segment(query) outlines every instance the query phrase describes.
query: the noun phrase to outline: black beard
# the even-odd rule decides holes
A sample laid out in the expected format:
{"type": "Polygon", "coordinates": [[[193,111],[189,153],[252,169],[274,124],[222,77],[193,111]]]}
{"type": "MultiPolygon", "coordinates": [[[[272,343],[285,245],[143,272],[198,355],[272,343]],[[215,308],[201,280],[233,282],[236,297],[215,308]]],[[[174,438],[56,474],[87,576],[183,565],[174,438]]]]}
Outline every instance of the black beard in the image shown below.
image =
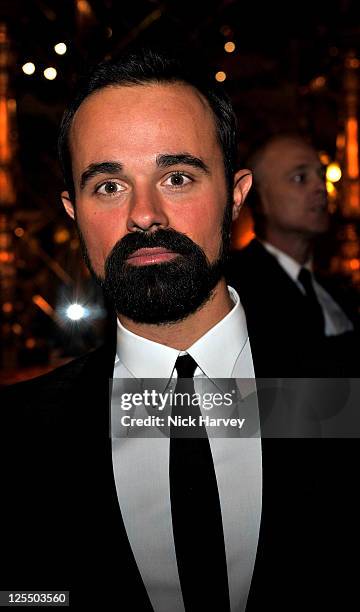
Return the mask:
{"type": "Polygon", "coordinates": [[[185,235],[172,229],[159,229],[151,233],[139,232],[129,233],[116,243],[105,261],[105,277],[100,277],[93,269],[80,228],[78,230],[84,258],[87,265],[94,278],[103,289],[105,294],[112,302],[117,312],[137,323],[154,324],[167,324],[180,321],[196,311],[210,299],[214,289],[222,277],[229,248],[229,240],[231,220],[231,208],[226,206],[222,231],[220,252],[216,261],[211,264],[202,249],[185,235]],[[164,263],[138,266],[125,263],[129,256],[140,248],[162,247],[177,254],[176,258],[164,263]]]}

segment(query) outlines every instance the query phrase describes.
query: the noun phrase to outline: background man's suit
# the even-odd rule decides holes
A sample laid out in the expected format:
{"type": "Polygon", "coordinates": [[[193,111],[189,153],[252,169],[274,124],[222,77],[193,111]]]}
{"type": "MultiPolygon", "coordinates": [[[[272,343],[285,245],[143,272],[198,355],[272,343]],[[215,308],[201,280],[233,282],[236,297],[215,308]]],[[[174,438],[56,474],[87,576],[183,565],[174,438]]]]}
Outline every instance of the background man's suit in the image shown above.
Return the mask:
{"type": "MultiPolygon", "coordinates": [[[[106,610],[152,610],[133,557],[121,519],[113,478],[108,418],[109,384],[114,362],[115,346],[112,340],[103,347],[41,378],[5,391],[2,404],[2,487],[3,499],[1,509],[1,589],[69,589],[73,609],[92,603],[106,610]]],[[[358,440],[340,440],[264,439],[263,444],[263,507],[258,554],[247,608],[250,612],[267,609],[286,610],[352,609],[356,600],[357,570],[350,555],[358,549],[359,540],[358,519],[360,510],[356,492],[358,477],[358,440]]]]}
{"type": "MultiPolygon", "coordinates": [[[[229,263],[227,275],[228,281],[238,292],[245,311],[254,360],[255,369],[257,377],[280,376],[296,377],[301,376],[359,376],[359,335],[352,332],[330,337],[317,341],[309,332],[310,325],[303,295],[297,286],[279,264],[274,256],[270,254],[258,240],[254,239],[248,246],[241,250],[233,253],[229,263]]],[[[330,287],[326,285],[327,290],[356,326],[357,315],[350,303],[330,287]]]]}

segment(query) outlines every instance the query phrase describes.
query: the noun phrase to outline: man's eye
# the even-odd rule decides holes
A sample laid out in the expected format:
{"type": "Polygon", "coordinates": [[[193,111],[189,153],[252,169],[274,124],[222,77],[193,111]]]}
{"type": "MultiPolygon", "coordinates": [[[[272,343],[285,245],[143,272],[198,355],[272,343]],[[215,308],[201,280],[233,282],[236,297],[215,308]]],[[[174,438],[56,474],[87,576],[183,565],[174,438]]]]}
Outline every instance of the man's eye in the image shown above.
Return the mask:
{"type": "Polygon", "coordinates": [[[292,181],[296,183],[302,183],[306,182],[306,174],[304,173],[298,173],[292,177],[292,181]]]}
{"type": "Polygon", "coordinates": [[[118,183],[114,181],[107,181],[98,187],[97,186],[96,193],[98,194],[105,195],[109,196],[114,195],[124,190],[124,187],[118,183]]]}
{"type": "Polygon", "coordinates": [[[163,185],[173,187],[173,188],[182,187],[193,182],[191,178],[184,174],[179,172],[177,172],[168,176],[164,182],[162,183],[163,185]]]}

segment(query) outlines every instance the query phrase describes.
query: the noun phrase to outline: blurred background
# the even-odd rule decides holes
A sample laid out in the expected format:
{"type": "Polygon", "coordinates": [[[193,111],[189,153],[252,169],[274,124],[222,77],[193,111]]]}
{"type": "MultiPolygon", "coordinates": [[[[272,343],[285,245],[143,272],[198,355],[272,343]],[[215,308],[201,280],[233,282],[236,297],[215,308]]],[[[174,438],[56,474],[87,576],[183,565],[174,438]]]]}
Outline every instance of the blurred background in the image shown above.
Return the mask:
{"type": "MultiPolygon", "coordinates": [[[[134,44],[159,43],[205,59],[212,78],[222,82],[233,101],[239,120],[241,140],[239,155],[243,158],[260,139],[277,132],[299,129],[309,134],[327,168],[327,185],[333,227],[321,246],[316,262],[323,273],[333,276],[360,296],[360,243],[359,138],[358,131],[360,71],[360,26],[359,3],[355,0],[302,1],[291,3],[226,0],[215,2],[139,0],[0,0],[0,343],[1,383],[5,384],[38,375],[101,343],[105,314],[102,298],[82,262],[76,230],[64,213],[59,197],[62,183],[56,152],[57,129],[76,77],[91,63],[118,55],[134,44]]],[[[238,249],[253,237],[251,217],[245,208],[234,230],[233,248],[238,249]]]]}

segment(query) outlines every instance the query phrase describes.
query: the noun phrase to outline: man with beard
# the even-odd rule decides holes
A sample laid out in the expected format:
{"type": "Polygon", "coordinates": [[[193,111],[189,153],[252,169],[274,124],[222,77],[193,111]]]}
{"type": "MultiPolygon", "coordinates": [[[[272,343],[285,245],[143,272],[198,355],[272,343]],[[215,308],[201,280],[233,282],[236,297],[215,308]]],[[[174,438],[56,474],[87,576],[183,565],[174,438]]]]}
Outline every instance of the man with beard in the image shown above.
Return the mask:
{"type": "MultiPolygon", "coordinates": [[[[189,72],[169,57],[143,50],[117,62],[101,64],[85,79],[62,121],[59,148],[67,188],[62,197],[67,213],[76,221],[87,265],[114,305],[114,319],[104,346],[41,378],[21,384],[5,393],[2,414],[4,437],[2,465],[8,466],[2,483],[6,496],[2,503],[2,589],[69,591],[73,610],[92,605],[95,609],[167,612],[202,611],[241,611],[315,609],[343,598],[343,575],[347,547],[344,521],[339,536],[335,529],[344,505],[347,510],[347,525],[353,525],[349,513],[357,509],[349,500],[350,475],[334,488],[332,476],[314,456],[314,447],[299,447],[290,440],[259,440],[255,430],[249,436],[212,438],[203,427],[195,439],[181,436],[140,437],[112,427],[117,396],[108,380],[161,378],[169,389],[196,388],[201,377],[211,382],[232,378],[253,379],[254,371],[245,318],[237,293],[226,285],[222,270],[228,247],[231,218],[236,218],[252,180],[248,170],[235,171],[236,136],[234,112],[223,91],[189,72]],[[258,541],[261,503],[261,456],[265,470],[261,533],[253,582],[248,599],[258,541]],[[327,580],[333,586],[329,597],[324,591],[327,580]],[[109,439],[109,402],[112,416],[109,439]]],[[[336,469],[331,454],[325,466],[336,469]]]]}
{"type": "Polygon", "coordinates": [[[236,143],[235,117],[230,102],[221,90],[193,74],[178,61],[151,51],[139,51],[118,61],[101,64],[81,83],[74,100],[63,116],[58,146],[66,184],[62,199],[66,211],[76,223],[86,263],[113,306],[116,329],[112,327],[104,347],[38,379],[21,385],[6,398],[6,406],[17,405],[16,432],[22,439],[20,455],[10,449],[11,483],[21,481],[24,515],[13,484],[7,483],[11,491],[4,515],[16,528],[18,542],[32,524],[31,555],[22,552],[21,560],[9,553],[3,576],[11,589],[16,579],[20,589],[70,589],[70,604],[76,607],[91,600],[106,609],[171,611],[245,609],[257,548],[261,501],[261,448],[259,439],[210,439],[204,427],[197,428],[197,438],[172,430],[171,437],[132,439],[131,432],[109,432],[109,404],[116,405],[116,392],[109,387],[109,380],[161,378],[172,391],[183,391],[186,378],[195,393],[201,379],[254,378],[254,373],[245,317],[236,292],[227,287],[222,271],[229,246],[231,220],[237,217],[251,184],[251,172],[235,169],[236,143]]]}
{"type": "Polygon", "coordinates": [[[256,366],[257,375],[266,376],[337,376],[358,375],[358,350],[354,328],[356,313],[353,303],[328,283],[314,275],[312,258],[316,239],[329,230],[329,217],[324,169],[314,148],[297,134],[280,134],[267,140],[249,157],[248,164],[253,173],[254,184],[248,202],[254,218],[256,238],[244,249],[233,254],[228,271],[229,282],[238,290],[245,310],[252,348],[257,359],[256,366]]]}

